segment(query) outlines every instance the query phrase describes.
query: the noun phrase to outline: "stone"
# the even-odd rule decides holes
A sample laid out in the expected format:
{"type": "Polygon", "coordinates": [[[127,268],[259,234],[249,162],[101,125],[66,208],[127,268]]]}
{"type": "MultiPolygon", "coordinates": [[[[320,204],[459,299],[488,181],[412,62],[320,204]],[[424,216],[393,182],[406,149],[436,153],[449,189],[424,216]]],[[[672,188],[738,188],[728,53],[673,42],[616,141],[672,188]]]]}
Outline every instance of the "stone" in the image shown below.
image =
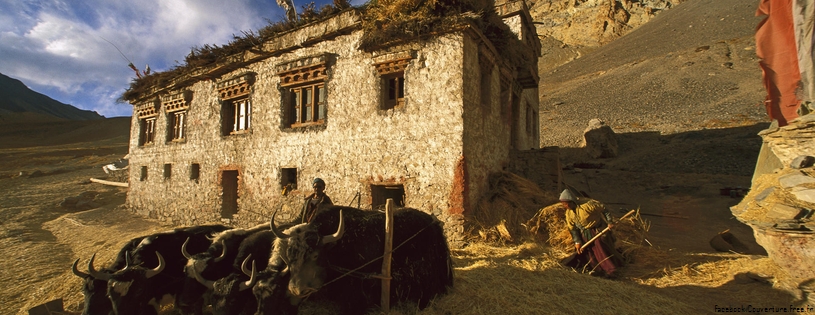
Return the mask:
{"type": "Polygon", "coordinates": [[[768,197],[771,193],[775,191],[775,187],[768,187],[762,191],[757,195],[753,198],[757,201],[762,201],[768,197]]]}
{"type": "Polygon", "coordinates": [[[778,179],[781,186],[785,188],[789,188],[805,184],[811,183],[815,183],[815,178],[811,177],[799,173],[793,174],[784,176],[778,179]]]}
{"type": "Polygon", "coordinates": [[[616,135],[610,126],[606,125],[602,120],[596,118],[589,121],[589,124],[586,130],[584,131],[583,146],[592,158],[605,158],[616,157],[618,153],[618,145],[616,135]]]}
{"type": "Polygon", "coordinates": [[[799,200],[806,202],[815,204],[815,189],[802,189],[804,190],[793,191],[792,194],[799,200]]]}
{"type": "Polygon", "coordinates": [[[769,211],[766,214],[767,217],[776,219],[789,220],[793,219],[799,215],[802,211],[801,209],[787,205],[783,204],[779,204],[775,203],[771,207],[769,211]]]}
{"type": "Polygon", "coordinates": [[[815,157],[811,156],[808,156],[802,155],[797,157],[790,163],[790,167],[794,169],[800,169],[809,167],[815,164],[815,157]]]}

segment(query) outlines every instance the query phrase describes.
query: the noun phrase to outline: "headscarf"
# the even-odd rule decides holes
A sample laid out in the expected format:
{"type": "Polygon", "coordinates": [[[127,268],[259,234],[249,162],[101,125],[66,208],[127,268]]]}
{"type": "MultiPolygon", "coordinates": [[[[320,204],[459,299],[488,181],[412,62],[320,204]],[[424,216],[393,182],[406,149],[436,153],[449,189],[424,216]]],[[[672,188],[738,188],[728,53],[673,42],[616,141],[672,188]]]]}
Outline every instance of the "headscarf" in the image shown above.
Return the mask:
{"type": "Polygon", "coordinates": [[[560,201],[575,201],[575,198],[569,189],[564,189],[559,198],[560,201]]]}

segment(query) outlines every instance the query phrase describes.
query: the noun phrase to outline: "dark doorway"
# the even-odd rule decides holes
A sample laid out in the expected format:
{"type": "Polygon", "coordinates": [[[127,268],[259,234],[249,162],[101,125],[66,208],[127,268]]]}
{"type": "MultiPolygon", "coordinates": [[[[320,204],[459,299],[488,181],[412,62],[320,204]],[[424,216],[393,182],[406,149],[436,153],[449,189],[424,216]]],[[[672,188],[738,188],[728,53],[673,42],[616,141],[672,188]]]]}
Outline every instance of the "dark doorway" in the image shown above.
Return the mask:
{"type": "Polygon", "coordinates": [[[222,196],[222,202],[221,217],[231,219],[238,210],[238,170],[224,170],[221,175],[222,178],[221,183],[223,191],[222,196]]]}
{"type": "Polygon", "coordinates": [[[395,205],[401,207],[405,206],[405,193],[403,185],[371,185],[372,207],[373,210],[384,210],[387,199],[393,199],[395,205]]]}

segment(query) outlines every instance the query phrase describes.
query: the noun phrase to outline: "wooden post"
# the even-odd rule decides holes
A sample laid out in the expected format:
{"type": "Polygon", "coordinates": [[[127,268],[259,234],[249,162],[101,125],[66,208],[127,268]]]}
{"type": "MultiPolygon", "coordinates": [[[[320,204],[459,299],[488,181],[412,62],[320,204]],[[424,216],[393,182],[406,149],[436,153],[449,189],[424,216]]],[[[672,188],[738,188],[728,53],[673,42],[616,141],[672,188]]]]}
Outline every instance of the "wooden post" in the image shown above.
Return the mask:
{"type": "Polygon", "coordinates": [[[384,253],[382,267],[382,285],[381,306],[382,312],[389,312],[389,303],[391,274],[391,269],[393,234],[393,215],[394,201],[390,197],[386,202],[385,213],[386,213],[385,228],[384,253]]]}

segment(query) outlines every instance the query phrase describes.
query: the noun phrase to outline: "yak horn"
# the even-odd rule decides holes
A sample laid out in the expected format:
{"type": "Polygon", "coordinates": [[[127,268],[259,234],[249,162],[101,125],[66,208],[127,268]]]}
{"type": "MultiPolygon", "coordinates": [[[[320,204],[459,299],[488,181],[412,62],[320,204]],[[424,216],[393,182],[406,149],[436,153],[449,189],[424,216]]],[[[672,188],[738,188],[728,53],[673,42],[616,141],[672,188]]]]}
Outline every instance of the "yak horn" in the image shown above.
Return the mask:
{"type": "Polygon", "coordinates": [[[244,274],[251,277],[252,276],[250,271],[246,266],[247,262],[251,259],[252,255],[251,252],[243,261],[241,265],[241,269],[244,274]]]}
{"type": "Polygon", "coordinates": [[[280,231],[276,226],[274,222],[275,221],[274,219],[276,215],[277,211],[277,209],[273,214],[272,219],[271,217],[270,225],[271,229],[276,237],[279,239],[286,239],[290,237],[290,235],[288,235],[280,231]]]}
{"type": "Polygon", "coordinates": [[[187,259],[189,260],[192,259],[192,255],[190,255],[186,249],[186,247],[190,239],[189,236],[182,245],[181,251],[183,256],[187,259]]]}
{"type": "Polygon", "coordinates": [[[255,261],[253,259],[252,264],[252,268],[251,272],[250,279],[245,282],[240,283],[239,286],[239,291],[243,291],[247,289],[249,289],[253,287],[255,283],[255,279],[256,269],[255,261]]]}
{"type": "Polygon", "coordinates": [[[331,235],[327,235],[322,237],[322,244],[326,244],[338,241],[342,236],[343,236],[345,227],[344,226],[344,222],[342,214],[342,210],[340,210],[339,213],[339,222],[337,231],[333,234],[331,235]]]}
{"type": "Polygon", "coordinates": [[[227,248],[225,243],[222,239],[220,242],[222,247],[222,254],[218,257],[214,258],[213,262],[219,262],[225,258],[226,258],[227,248]]]}
{"type": "Polygon", "coordinates": [[[106,273],[100,272],[94,269],[93,264],[93,262],[95,258],[95,254],[93,254],[88,263],[88,270],[90,275],[94,278],[98,280],[108,281],[110,279],[110,275],[106,273]]]}
{"type": "Polygon", "coordinates": [[[159,263],[157,267],[146,272],[145,277],[149,279],[150,278],[162,272],[165,267],[165,262],[161,254],[157,251],[156,250],[156,255],[158,259],[158,263],[159,263]]]}
{"type": "Polygon", "coordinates": [[[77,269],[77,265],[80,259],[76,259],[72,266],[72,270],[75,275],[79,277],[84,278],[91,277],[89,274],[81,272],[77,269]]]}

